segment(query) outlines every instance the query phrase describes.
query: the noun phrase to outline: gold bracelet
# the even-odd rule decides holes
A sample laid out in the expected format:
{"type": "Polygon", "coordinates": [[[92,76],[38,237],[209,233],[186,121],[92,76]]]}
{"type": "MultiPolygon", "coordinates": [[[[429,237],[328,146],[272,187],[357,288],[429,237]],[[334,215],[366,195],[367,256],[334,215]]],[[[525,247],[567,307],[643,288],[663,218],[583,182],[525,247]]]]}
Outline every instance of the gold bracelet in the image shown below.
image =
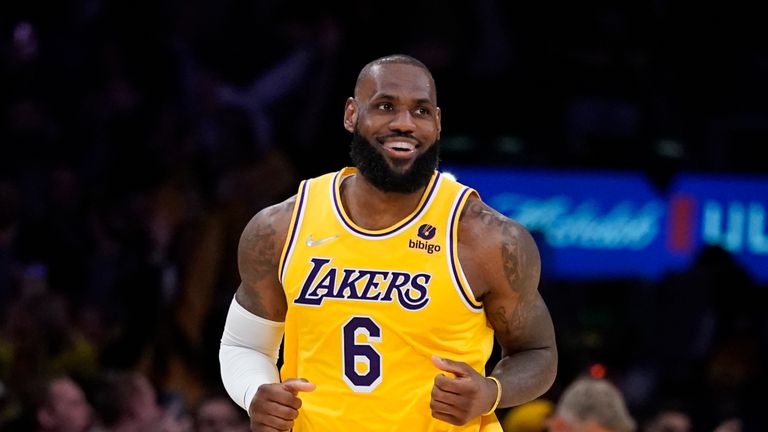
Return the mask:
{"type": "Polygon", "coordinates": [[[489,411],[481,415],[485,416],[490,414],[494,412],[497,408],[501,400],[502,393],[502,389],[500,381],[495,377],[491,376],[489,376],[485,377],[492,380],[496,383],[497,387],[497,394],[496,399],[493,405],[489,411]]]}

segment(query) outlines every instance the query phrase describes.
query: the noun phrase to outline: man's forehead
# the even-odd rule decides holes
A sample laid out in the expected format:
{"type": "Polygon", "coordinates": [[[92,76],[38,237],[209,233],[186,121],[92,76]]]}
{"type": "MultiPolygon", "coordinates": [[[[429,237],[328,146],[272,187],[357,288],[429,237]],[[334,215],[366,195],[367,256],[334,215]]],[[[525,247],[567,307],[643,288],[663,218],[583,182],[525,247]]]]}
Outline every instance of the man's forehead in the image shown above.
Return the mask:
{"type": "Polygon", "coordinates": [[[436,98],[435,85],[427,71],[417,66],[403,63],[389,63],[372,66],[358,85],[359,96],[371,97],[377,94],[388,94],[394,96],[405,94],[420,99],[426,98],[434,102],[436,98]]]}

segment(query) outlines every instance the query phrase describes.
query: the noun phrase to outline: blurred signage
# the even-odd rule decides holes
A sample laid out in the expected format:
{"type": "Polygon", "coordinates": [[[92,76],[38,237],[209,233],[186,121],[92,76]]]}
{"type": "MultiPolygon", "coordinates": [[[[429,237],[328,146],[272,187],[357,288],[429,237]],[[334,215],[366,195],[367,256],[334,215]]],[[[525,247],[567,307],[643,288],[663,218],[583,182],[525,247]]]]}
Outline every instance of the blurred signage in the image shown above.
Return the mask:
{"type": "Polygon", "coordinates": [[[543,271],[548,276],[570,279],[590,279],[614,277],[656,278],[668,271],[685,267],[704,244],[717,244],[732,252],[759,280],[768,281],[768,226],[766,220],[768,209],[768,178],[746,179],[714,177],[680,176],[668,195],[659,193],[641,173],[613,172],[534,171],[476,167],[448,167],[443,170],[452,173],[461,182],[477,189],[485,201],[499,211],[525,225],[537,238],[544,262],[543,271]]]}
{"type": "Polygon", "coordinates": [[[677,206],[686,209],[676,215],[677,221],[670,221],[672,225],[687,226],[691,233],[681,237],[681,241],[672,245],[673,261],[675,265],[687,265],[692,254],[704,245],[718,245],[730,252],[761,282],[768,281],[768,177],[707,176],[686,174],[678,177],[670,189],[672,206],[677,206]]]}

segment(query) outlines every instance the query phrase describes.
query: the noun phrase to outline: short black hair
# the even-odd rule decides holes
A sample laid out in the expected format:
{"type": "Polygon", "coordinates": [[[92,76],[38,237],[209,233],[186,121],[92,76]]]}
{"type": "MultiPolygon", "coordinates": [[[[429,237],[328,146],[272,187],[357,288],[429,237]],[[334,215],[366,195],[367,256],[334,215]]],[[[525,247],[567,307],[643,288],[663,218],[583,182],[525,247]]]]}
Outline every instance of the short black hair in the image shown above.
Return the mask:
{"type": "Polygon", "coordinates": [[[424,70],[434,87],[434,79],[430,70],[423,62],[407,54],[392,54],[378,58],[370,62],[363,67],[358,76],[355,86],[355,91],[362,80],[369,75],[370,71],[373,67],[388,64],[405,64],[414,66],[424,70]]]}

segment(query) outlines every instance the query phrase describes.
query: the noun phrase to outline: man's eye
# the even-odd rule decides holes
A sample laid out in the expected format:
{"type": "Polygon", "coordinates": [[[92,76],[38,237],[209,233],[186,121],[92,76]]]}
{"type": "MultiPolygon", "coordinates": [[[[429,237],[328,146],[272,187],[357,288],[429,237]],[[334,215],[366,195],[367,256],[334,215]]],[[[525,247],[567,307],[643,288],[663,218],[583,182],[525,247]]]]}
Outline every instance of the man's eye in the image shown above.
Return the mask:
{"type": "Polygon", "coordinates": [[[392,105],[389,103],[379,103],[377,106],[378,109],[388,111],[392,109],[392,105]]]}
{"type": "Polygon", "coordinates": [[[425,116],[429,114],[431,112],[427,109],[422,107],[423,108],[418,108],[415,110],[415,114],[421,116],[425,116]]]}

